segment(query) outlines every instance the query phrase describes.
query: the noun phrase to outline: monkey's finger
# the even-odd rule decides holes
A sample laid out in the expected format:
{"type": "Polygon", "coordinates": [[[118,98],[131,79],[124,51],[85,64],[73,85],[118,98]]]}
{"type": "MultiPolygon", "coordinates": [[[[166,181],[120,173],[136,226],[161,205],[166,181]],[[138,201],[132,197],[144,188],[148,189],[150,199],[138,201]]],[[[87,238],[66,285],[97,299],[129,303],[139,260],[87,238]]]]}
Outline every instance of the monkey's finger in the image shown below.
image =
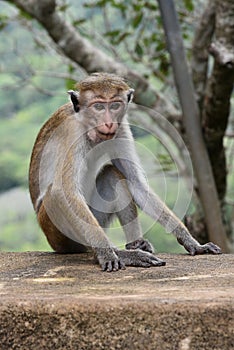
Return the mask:
{"type": "Polygon", "coordinates": [[[109,269],[111,269],[110,272],[112,270],[112,266],[111,264],[110,266],[111,262],[107,262],[105,261],[101,263],[100,263],[102,271],[109,271],[109,269]]]}
{"type": "Polygon", "coordinates": [[[107,266],[106,262],[103,263],[99,265],[101,265],[101,269],[102,271],[106,271],[107,267],[107,266]]]}
{"type": "Polygon", "coordinates": [[[124,262],[121,260],[119,260],[119,269],[125,270],[126,268],[124,262]]]}
{"type": "Polygon", "coordinates": [[[108,272],[117,271],[115,270],[114,269],[112,263],[112,261],[108,261],[106,264],[107,268],[106,266],[106,271],[108,272]]]}
{"type": "Polygon", "coordinates": [[[152,265],[150,263],[143,261],[138,261],[134,266],[142,267],[147,268],[151,267],[152,265]]]}
{"type": "Polygon", "coordinates": [[[157,266],[165,266],[166,264],[166,262],[158,258],[154,255],[147,252],[141,252],[140,257],[139,255],[140,265],[138,265],[144,267],[157,266]]]}
{"type": "Polygon", "coordinates": [[[144,251],[146,251],[150,253],[154,253],[154,249],[153,247],[148,241],[144,240],[143,240],[139,246],[139,250],[140,249],[144,251]]]}
{"type": "Polygon", "coordinates": [[[197,253],[200,254],[220,254],[222,253],[221,248],[214,244],[215,243],[210,242],[201,246],[201,252],[197,253]]]}
{"type": "Polygon", "coordinates": [[[150,256],[147,260],[147,262],[151,264],[151,266],[165,266],[166,264],[166,262],[160,259],[155,256],[151,257],[150,256]]]}
{"type": "Polygon", "coordinates": [[[154,253],[154,249],[150,242],[148,240],[142,239],[138,239],[134,241],[126,244],[125,247],[128,250],[134,249],[138,249],[152,253],[154,253]]]}
{"type": "Polygon", "coordinates": [[[160,259],[159,259],[155,261],[153,259],[152,264],[154,266],[165,266],[166,264],[166,262],[160,259]]]}
{"type": "Polygon", "coordinates": [[[116,258],[116,260],[114,260],[112,265],[113,267],[113,269],[111,270],[116,271],[120,270],[119,269],[119,262],[116,258]]]}
{"type": "Polygon", "coordinates": [[[210,254],[221,254],[222,252],[220,248],[218,246],[211,242],[208,243],[203,245],[199,245],[194,247],[195,246],[187,248],[186,248],[190,254],[190,255],[195,256],[193,255],[210,254]]]}
{"type": "Polygon", "coordinates": [[[188,251],[191,256],[195,256],[197,253],[197,249],[196,251],[195,247],[188,247],[190,248],[185,247],[187,251],[188,251]]]}
{"type": "Polygon", "coordinates": [[[105,262],[103,265],[102,269],[103,271],[112,272],[112,271],[114,272],[119,270],[120,269],[125,269],[125,267],[124,263],[116,259],[117,260],[105,262]]]}

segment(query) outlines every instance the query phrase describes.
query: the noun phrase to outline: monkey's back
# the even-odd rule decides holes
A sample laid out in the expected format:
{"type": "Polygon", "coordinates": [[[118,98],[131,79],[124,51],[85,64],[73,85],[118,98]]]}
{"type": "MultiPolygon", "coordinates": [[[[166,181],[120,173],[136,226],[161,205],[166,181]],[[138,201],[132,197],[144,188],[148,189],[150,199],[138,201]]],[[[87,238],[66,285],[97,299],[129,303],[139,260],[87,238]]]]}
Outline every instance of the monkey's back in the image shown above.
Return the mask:
{"type": "Polygon", "coordinates": [[[72,106],[69,102],[59,108],[45,123],[40,130],[38,134],[35,142],[33,148],[31,156],[29,171],[29,189],[32,202],[35,210],[36,208],[36,202],[40,194],[39,179],[40,164],[42,156],[43,151],[45,146],[53,133],[65,119],[74,114],[74,111],[72,106]]]}

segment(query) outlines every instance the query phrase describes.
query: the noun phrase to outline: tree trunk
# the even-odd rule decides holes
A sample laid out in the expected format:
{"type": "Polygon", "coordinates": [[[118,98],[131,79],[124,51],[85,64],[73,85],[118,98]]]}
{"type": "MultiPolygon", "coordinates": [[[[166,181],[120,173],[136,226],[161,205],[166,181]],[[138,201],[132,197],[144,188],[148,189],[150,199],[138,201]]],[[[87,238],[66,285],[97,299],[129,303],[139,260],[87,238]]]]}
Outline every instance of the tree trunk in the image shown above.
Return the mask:
{"type": "MultiPolygon", "coordinates": [[[[226,192],[226,188],[227,174],[225,152],[223,140],[228,121],[228,117],[230,112],[230,99],[233,88],[234,74],[234,2],[231,0],[218,0],[214,1],[210,1],[203,15],[199,26],[198,26],[193,45],[193,63],[192,67],[194,84],[198,98],[202,122],[205,141],[210,159],[223,216],[223,221],[226,226],[227,235],[231,235],[231,229],[225,219],[224,199],[226,192]],[[208,80],[208,53],[213,55],[214,59],[213,70],[208,80]],[[216,40],[211,43],[213,34],[216,40]],[[207,23],[205,19],[210,22],[207,23]]],[[[197,210],[193,216],[187,219],[188,226],[194,235],[203,243],[207,240],[207,233],[204,215],[201,210],[197,210]]]]}
{"type": "Polygon", "coordinates": [[[215,60],[212,73],[208,81],[202,113],[203,130],[207,147],[211,162],[219,198],[222,204],[226,191],[226,184],[227,174],[225,154],[225,150],[223,144],[223,140],[228,121],[230,110],[230,100],[233,89],[234,77],[234,4],[233,0],[216,0],[216,7],[215,40],[210,47],[210,52],[213,56],[215,60]]]}
{"type": "Polygon", "coordinates": [[[209,48],[215,28],[215,4],[213,0],[210,0],[207,5],[202,15],[199,23],[196,29],[194,37],[192,49],[191,66],[193,82],[195,90],[196,98],[200,111],[202,111],[203,104],[206,87],[207,81],[207,77],[209,54],[209,48]]]}
{"type": "Polygon", "coordinates": [[[220,206],[210,163],[202,135],[199,114],[198,106],[195,100],[195,96],[192,82],[188,71],[179,24],[175,10],[173,0],[158,0],[163,21],[164,28],[167,40],[168,50],[169,50],[173,69],[175,81],[184,117],[184,123],[192,157],[195,171],[198,183],[199,192],[205,215],[206,222],[210,239],[220,246],[225,253],[228,249],[225,231],[222,221],[220,206]]]}

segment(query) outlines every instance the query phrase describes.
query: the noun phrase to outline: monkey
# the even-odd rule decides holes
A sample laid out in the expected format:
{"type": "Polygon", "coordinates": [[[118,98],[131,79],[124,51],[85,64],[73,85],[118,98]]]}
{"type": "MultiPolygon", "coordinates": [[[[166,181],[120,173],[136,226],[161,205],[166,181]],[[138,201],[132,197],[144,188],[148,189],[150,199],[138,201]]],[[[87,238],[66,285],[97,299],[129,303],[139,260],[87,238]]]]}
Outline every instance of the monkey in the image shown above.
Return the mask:
{"type": "Polygon", "coordinates": [[[125,79],[113,74],[101,72],[91,74],[75,85],[75,90],[68,90],[70,101],[58,109],[43,125],[36,139],[32,152],[29,171],[29,188],[31,198],[38,222],[52,248],[58,253],[81,253],[92,250],[102,270],[110,272],[125,269],[125,266],[137,266],[141,267],[164,266],[166,262],[156,256],[153,247],[149,241],[144,239],[138,219],[137,211],[138,207],[158,222],[176,237],[178,242],[192,255],[209,253],[214,254],[221,254],[221,249],[212,242],[202,245],[194,239],[185,226],[153,191],[149,187],[134,146],[134,139],[127,118],[128,105],[132,102],[134,89],[130,88],[125,79]],[[126,241],[125,249],[117,249],[109,239],[105,231],[110,224],[113,217],[117,217],[124,230],[126,241]]]}

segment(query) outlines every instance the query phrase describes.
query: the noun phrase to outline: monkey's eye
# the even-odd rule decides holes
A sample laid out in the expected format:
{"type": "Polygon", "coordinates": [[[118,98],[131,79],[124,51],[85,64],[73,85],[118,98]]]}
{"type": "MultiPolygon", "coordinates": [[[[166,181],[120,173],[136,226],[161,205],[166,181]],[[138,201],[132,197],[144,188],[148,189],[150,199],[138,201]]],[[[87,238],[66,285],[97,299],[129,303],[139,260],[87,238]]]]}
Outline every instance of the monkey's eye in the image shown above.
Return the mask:
{"type": "Polygon", "coordinates": [[[114,110],[118,110],[121,106],[121,102],[113,102],[112,104],[111,102],[110,109],[114,110]]]}
{"type": "Polygon", "coordinates": [[[94,105],[93,103],[93,108],[98,111],[101,111],[105,109],[105,106],[103,104],[99,103],[95,103],[94,105]]]}

